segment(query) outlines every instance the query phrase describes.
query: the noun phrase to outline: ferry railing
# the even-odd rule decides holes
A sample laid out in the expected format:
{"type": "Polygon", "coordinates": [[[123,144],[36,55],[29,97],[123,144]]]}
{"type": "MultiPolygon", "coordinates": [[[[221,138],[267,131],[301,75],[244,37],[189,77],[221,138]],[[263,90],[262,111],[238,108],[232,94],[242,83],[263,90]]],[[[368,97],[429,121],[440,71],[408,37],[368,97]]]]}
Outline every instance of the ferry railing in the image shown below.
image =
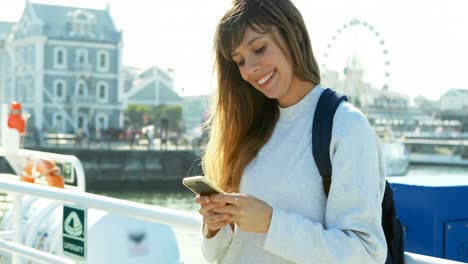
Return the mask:
{"type": "MultiPolygon", "coordinates": [[[[14,194],[13,207],[14,226],[12,231],[4,230],[0,235],[0,251],[6,251],[14,254],[13,263],[18,263],[18,255],[41,262],[48,263],[76,263],[72,260],[58,256],[21,245],[22,238],[21,235],[21,199],[22,195],[30,195],[58,201],[64,204],[74,204],[86,208],[93,208],[116,214],[170,226],[196,232],[200,230],[201,222],[201,218],[198,214],[151,205],[134,202],[73,190],[63,189],[11,180],[14,175],[0,174],[0,190],[14,194]],[[5,240],[8,236],[13,236],[13,242],[5,240]]],[[[455,264],[460,262],[426,256],[405,252],[405,264],[455,264]]]]}
{"type": "MultiPolygon", "coordinates": [[[[14,255],[20,255],[28,259],[38,262],[46,264],[75,264],[76,262],[72,260],[39,250],[13,242],[7,241],[3,239],[0,239],[0,251],[11,253],[14,255]]],[[[18,256],[14,256],[13,263],[19,263],[18,256]]]]}
{"type": "MultiPolygon", "coordinates": [[[[21,196],[25,194],[49,199],[61,202],[63,204],[73,204],[85,208],[93,208],[116,214],[156,223],[168,225],[172,227],[185,229],[188,231],[196,231],[200,230],[201,222],[201,217],[194,213],[134,202],[83,192],[71,189],[66,189],[56,188],[38,184],[32,184],[13,180],[14,175],[4,174],[0,174],[0,190],[9,193],[13,193],[13,228],[12,232],[5,233],[5,235],[13,236],[13,242],[7,242],[2,236],[0,239],[0,251],[4,251],[13,252],[24,257],[40,261],[42,260],[46,263],[74,263],[65,258],[40,251],[21,245],[22,235],[20,226],[22,214],[21,196]],[[44,259],[47,254],[50,258],[44,259]]],[[[14,254],[13,259],[13,263],[18,263],[18,258],[14,254]]]]}

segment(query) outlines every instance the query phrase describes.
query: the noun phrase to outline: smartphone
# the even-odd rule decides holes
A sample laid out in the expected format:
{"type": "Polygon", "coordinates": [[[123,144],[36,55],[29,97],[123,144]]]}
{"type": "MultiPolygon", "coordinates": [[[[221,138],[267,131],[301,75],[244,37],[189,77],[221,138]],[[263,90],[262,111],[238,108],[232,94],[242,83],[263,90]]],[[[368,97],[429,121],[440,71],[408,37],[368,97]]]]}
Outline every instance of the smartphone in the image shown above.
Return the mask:
{"type": "Polygon", "coordinates": [[[184,185],[192,191],[197,194],[204,195],[208,195],[220,193],[224,193],[224,191],[218,187],[206,178],[207,177],[201,176],[194,176],[190,177],[187,177],[183,179],[183,185],[184,185]]]}

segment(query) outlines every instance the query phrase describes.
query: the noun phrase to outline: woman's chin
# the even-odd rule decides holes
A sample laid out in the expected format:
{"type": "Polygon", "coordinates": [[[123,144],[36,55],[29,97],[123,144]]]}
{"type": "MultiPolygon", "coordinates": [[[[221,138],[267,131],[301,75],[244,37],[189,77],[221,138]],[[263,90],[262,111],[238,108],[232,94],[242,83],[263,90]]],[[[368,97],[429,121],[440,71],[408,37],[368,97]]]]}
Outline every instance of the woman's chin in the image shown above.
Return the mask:
{"type": "Polygon", "coordinates": [[[270,99],[278,99],[274,96],[266,93],[264,93],[265,97],[269,98],[270,99]]]}
{"type": "Polygon", "coordinates": [[[277,99],[277,94],[276,94],[274,89],[271,89],[271,87],[268,87],[261,90],[261,91],[267,98],[272,99],[277,99]]]}

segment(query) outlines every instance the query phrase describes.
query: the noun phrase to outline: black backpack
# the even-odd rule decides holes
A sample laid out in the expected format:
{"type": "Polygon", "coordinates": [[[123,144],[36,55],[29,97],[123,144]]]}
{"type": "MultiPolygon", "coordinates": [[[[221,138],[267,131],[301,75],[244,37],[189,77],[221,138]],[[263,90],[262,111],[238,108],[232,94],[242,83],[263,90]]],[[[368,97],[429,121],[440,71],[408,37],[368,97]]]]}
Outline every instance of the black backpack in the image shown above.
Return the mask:
{"type": "MultiPolygon", "coordinates": [[[[332,169],[329,152],[332,131],[333,119],[336,110],[342,101],[347,101],[347,97],[327,88],[322,94],[319,100],[315,111],[312,130],[312,136],[313,156],[322,178],[324,192],[328,197],[331,181],[332,169]]],[[[402,225],[396,213],[393,197],[393,192],[390,185],[387,180],[386,184],[384,196],[382,203],[382,225],[385,235],[388,251],[387,258],[385,264],[404,264],[404,233],[402,225]]]]}

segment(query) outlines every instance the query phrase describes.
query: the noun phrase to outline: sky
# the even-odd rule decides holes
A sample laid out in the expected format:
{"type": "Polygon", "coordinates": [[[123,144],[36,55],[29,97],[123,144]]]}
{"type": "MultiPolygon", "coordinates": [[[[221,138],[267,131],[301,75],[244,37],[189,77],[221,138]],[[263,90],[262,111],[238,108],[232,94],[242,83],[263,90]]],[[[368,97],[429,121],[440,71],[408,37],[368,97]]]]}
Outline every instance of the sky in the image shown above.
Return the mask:
{"type": "MultiPolygon", "coordinates": [[[[391,90],[411,96],[422,95],[430,99],[436,100],[449,89],[468,89],[468,76],[465,72],[468,68],[468,21],[468,0],[331,0],[324,1],[302,0],[293,0],[303,16],[307,26],[317,60],[328,68],[342,72],[347,59],[354,54],[362,61],[365,71],[365,81],[369,82],[375,87],[380,87],[385,81],[391,90]],[[338,35],[336,31],[354,18],[366,21],[379,32],[379,38],[363,27],[355,27],[344,30],[338,35]],[[383,47],[378,43],[384,39],[388,55],[383,55],[383,47]],[[387,81],[384,76],[387,70],[391,75],[387,81]],[[388,68],[383,67],[385,61],[391,62],[388,68]],[[326,59],[324,53],[330,54],[326,59]]],[[[144,69],[153,65],[174,70],[173,76],[175,89],[182,95],[197,95],[209,93],[213,87],[213,37],[217,21],[230,6],[231,0],[131,0],[36,0],[32,2],[100,9],[105,9],[109,3],[112,16],[118,29],[123,31],[123,64],[144,69]]],[[[0,0],[0,21],[17,21],[21,18],[24,6],[24,0],[0,0]]]]}

